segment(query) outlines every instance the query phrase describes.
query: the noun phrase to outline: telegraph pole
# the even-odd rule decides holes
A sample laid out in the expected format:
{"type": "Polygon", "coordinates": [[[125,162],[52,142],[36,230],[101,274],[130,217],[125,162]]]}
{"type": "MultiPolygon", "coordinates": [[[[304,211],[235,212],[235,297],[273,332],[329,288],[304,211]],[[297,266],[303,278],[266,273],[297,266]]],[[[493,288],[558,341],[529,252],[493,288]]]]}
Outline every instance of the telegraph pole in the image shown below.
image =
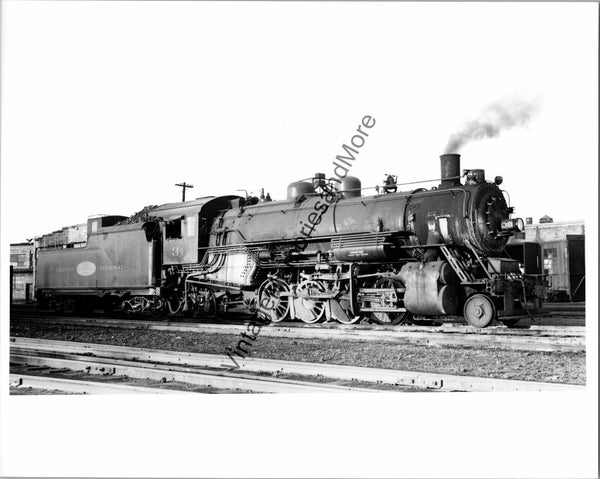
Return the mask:
{"type": "Polygon", "coordinates": [[[182,202],[185,202],[185,196],[186,188],[193,188],[194,186],[185,182],[182,183],[174,185],[177,186],[182,187],[182,202]]]}

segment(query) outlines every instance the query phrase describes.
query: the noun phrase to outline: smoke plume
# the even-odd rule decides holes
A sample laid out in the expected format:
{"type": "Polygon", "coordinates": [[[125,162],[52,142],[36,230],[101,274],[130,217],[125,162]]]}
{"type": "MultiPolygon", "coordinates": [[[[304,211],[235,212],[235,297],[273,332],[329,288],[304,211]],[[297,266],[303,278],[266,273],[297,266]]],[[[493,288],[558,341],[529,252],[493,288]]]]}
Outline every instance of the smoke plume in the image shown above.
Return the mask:
{"type": "Polygon", "coordinates": [[[541,105],[539,99],[527,101],[519,99],[513,99],[496,102],[486,107],[477,118],[467,122],[462,129],[450,136],[448,143],[445,149],[445,153],[456,153],[468,142],[485,138],[493,138],[498,136],[503,130],[526,125],[539,110],[541,105]]]}

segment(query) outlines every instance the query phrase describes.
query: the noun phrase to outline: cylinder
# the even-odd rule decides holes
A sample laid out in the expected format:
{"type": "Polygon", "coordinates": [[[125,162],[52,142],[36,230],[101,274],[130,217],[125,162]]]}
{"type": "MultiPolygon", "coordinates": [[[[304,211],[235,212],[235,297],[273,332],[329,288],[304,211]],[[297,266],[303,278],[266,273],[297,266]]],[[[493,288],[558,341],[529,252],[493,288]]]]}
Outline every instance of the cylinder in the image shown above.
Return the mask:
{"type": "Polygon", "coordinates": [[[403,266],[400,272],[400,278],[405,286],[404,302],[406,309],[414,314],[425,315],[452,315],[456,313],[458,305],[458,293],[456,287],[452,284],[443,283],[454,283],[451,267],[445,262],[438,261],[427,263],[408,263],[403,266]]]}
{"type": "Polygon", "coordinates": [[[441,166],[441,177],[442,181],[440,187],[451,187],[460,185],[460,154],[444,154],[440,156],[441,166]]]}

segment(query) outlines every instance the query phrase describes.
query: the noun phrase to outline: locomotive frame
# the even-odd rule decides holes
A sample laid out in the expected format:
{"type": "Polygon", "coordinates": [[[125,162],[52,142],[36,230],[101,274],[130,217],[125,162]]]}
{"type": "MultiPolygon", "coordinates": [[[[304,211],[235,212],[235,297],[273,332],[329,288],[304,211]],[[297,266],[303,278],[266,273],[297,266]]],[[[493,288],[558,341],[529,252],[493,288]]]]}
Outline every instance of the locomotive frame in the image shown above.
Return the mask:
{"type": "Polygon", "coordinates": [[[346,177],[337,185],[320,173],[311,179],[290,184],[286,201],[265,201],[237,196],[208,197],[150,208],[140,221],[131,223],[125,216],[88,219],[88,241],[84,248],[37,250],[36,292],[39,299],[64,309],[70,306],[85,310],[101,305],[107,310],[117,306],[131,314],[149,312],[156,316],[187,314],[215,317],[230,312],[257,314],[270,323],[289,319],[312,323],[331,319],[348,325],[365,318],[380,324],[395,324],[461,315],[474,327],[485,327],[497,319],[509,325],[541,308],[544,284],[540,278],[522,273],[518,262],[503,254],[508,238],[524,227],[521,219],[512,217],[514,209],[507,204],[497,176],[493,182],[486,181],[484,170],[460,170],[460,155],[441,155],[441,182],[438,187],[401,192],[390,178],[377,194],[365,197],[358,178],[346,177]]]}

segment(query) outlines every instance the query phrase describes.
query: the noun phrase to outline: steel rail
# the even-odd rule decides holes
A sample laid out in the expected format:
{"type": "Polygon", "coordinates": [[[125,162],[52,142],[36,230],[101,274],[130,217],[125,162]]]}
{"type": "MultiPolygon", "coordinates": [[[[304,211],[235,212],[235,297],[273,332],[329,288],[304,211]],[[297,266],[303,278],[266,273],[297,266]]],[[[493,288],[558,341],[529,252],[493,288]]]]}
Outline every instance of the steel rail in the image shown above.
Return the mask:
{"type": "Polygon", "coordinates": [[[45,355],[30,351],[26,352],[11,352],[10,359],[11,363],[22,365],[39,366],[76,371],[83,371],[93,374],[124,376],[131,378],[156,380],[163,382],[180,382],[217,389],[240,390],[259,393],[329,393],[352,392],[379,392],[375,389],[371,389],[268,377],[255,376],[224,371],[213,371],[209,372],[195,368],[172,365],[167,365],[160,367],[156,364],[106,358],[93,358],[82,356],[57,353],[45,355]]]}
{"type": "MultiPolygon", "coordinates": [[[[421,388],[454,391],[575,391],[584,390],[585,386],[560,383],[553,383],[454,375],[443,373],[436,373],[315,363],[280,360],[235,357],[240,371],[259,373],[286,374],[305,376],[320,376],[338,380],[350,380],[416,387],[421,388]]],[[[195,367],[222,368],[233,368],[234,364],[228,357],[219,355],[198,353],[180,352],[85,343],[79,343],[23,338],[16,338],[12,346],[17,351],[31,349],[47,352],[60,351],[84,355],[94,354],[99,356],[150,362],[156,364],[184,365],[195,367]]]]}
{"type": "Polygon", "coordinates": [[[185,391],[171,390],[157,388],[143,387],[94,381],[80,380],[41,376],[36,376],[20,374],[10,374],[10,386],[20,388],[31,388],[38,389],[55,390],[80,394],[162,394],[185,393],[185,391]]]}
{"type": "MultiPolygon", "coordinates": [[[[585,335],[585,326],[537,325],[511,328],[501,325],[488,327],[483,329],[474,327],[463,323],[445,322],[439,326],[415,325],[344,324],[332,322],[313,324],[283,321],[279,323],[274,323],[269,327],[278,328],[292,328],[342,330],[389,331],[396,332],[438,332],[464,334],[506,335],[517,336],[557,336],[564,337],[585,335]]],[[[33,321],[74,323],[78,324],[97,323],[105,323],[111,326],[130,322],[139,325],[159,325],[193,327],[215,327],[240,326],[242,321],[248,322],[248,319],[238,319],[236,323],[226,322],[222,323],[200,319],[200,322],[189,322],[189,318],[167,318],[163,319],[133,318],[125,319],[97,317],[53,316],[39,316],[45,313],[37,313],[37,317],[26,315],[11,317],[16,321],[33,321]]]]}
{"type": "MultiPolygon", "coordinates": [[[[506,328],[499,328],[492,330],[467,327],[451,327],[440,330],[423,330],[419,327],[410,329],[400,326],[377,329],[367,329],[363,327],[312,327],[284,326],[279,325],[262,327],[259,334],[265,337],[275,337],[301,339],[335,339],[382,342],[424,344],[434,346],[466,346],[492,348],[508,350],[557,352],[578,352],[585,351],[585,328],[577,329],[570,328],[559,334],[562,330],[552,329],[548,326],[541,330],[536,329],[523,331],[506,328]]],[[[217,324],[166,322],[141,320],[125,320],[98,318],[35,318],[35,322],[135,329],[217,334],[239,334],[248,330],[246,324],[217,324]]]]}

